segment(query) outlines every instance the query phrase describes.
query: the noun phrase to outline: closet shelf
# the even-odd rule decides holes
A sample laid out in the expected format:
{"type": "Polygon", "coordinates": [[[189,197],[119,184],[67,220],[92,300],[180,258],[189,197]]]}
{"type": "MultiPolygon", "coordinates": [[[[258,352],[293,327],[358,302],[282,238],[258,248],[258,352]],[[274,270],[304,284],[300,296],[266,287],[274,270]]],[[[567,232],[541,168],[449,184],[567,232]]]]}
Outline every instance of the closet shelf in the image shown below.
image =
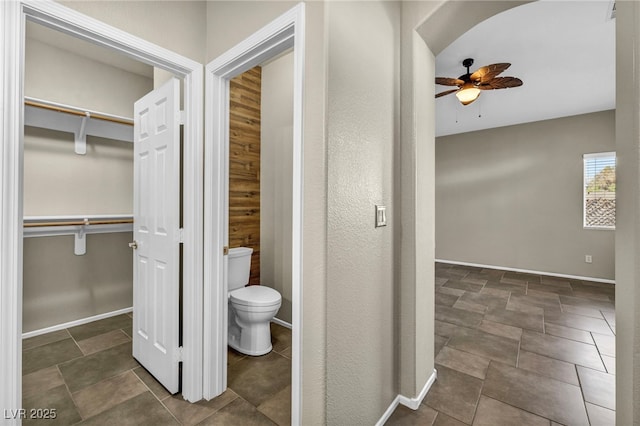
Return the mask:
{"type": "Polygon", "coordinates": [[[74,254],[83,256],[86,252],[86,235],[91,234],[110,233],[129,232],[133,231],[133,215],[76,215],[74,216],[28,216],[24,217],[23,237],[37,237],[71,235],[75,236],[74,254]]]}
{"type": "Polygon", "coordinates": [[[75,146],[75,152],[82,155],[86,154],[86,136],[91,135],[111,139],[133,142],[133,120],[129,118],[90,110],[25,96],[25,125],[29,126],[50,129],[74,134],[75,146]]]}

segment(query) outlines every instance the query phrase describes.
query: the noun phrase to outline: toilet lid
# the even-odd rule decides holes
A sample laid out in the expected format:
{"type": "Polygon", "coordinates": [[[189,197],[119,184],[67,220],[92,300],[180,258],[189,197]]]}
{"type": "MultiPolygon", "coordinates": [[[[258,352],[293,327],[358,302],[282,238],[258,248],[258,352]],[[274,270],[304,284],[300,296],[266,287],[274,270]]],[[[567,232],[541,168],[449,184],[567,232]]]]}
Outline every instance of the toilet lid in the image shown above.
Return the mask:
{"type": "Polygon", "coordinates": [[[265,286],[257,285],[252,285],[232,291],[229,295],[230,300],[234,303],[246,306],[257,306],[255,307],[278,305],[281,301],[281,297],[280,293],[273,289],[265,286]]]}

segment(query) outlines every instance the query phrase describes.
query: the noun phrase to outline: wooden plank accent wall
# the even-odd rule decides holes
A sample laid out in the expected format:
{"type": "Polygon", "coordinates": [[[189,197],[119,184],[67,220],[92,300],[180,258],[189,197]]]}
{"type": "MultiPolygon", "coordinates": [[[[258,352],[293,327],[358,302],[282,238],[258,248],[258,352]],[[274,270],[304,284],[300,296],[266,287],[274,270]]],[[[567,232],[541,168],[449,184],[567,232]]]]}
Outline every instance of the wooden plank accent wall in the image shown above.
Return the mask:
{"type": "Polygon", "coordinates": [[[230,81],[230,116],[229,183],[229,248],[242,246],[253,248],[250,280],[250,284],[259,284],[260,278],[260,143],[261,119],[260,115],[261,103],[261,67],[258,66],[238,76],[230,81]]]}

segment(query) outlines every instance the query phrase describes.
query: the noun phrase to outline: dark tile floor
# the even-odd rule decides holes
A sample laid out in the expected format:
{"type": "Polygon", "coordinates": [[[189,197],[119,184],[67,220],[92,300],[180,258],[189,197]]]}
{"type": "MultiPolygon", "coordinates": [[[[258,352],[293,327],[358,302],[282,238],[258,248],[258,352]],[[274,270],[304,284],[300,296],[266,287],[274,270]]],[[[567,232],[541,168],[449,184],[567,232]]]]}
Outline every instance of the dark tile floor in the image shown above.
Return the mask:
{"type": "Polygon", "coordinates": [[[613,285],[544,276],[436,263],[435,358],[438,377],[417,412],[399,405],[386,425],[472,425],[477,426],[530,425],[576,425],[615,426],[615,297],[613,285]]]}
{"type": "Polygon", "coordinates": [[[179,395],[171,395],[143,368],[131,356],[132,319],[130,315],[121,315],[111,318],[23,340],[23,408],[55,408],[57,416],[54,420],[24,420],[23,424],[28,425],[39,422],[48,425],[242,425],[289,425],[291,406],[291,331],[281,326],[271,323],[274,350],[265,356],[257,357],[244,356],[230,348],[228,352],[228,390],[217,398],[192,404],[187,402],[179,395]]]}

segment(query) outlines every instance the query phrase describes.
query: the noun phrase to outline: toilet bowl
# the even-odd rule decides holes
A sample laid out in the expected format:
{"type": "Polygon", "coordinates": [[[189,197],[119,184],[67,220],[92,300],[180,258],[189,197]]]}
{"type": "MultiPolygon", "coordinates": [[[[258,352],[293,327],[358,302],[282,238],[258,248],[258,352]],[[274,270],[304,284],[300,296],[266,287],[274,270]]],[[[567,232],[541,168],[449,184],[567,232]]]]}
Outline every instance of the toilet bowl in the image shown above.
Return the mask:
{"type": "Polygon", "coordinates": [[[229,299],[228,312],[228,345],[239,352],[248,355],[257,356],[269,353],[272,349],[270,330],[270,322],[278,311],[281,305],[281,294],[274,289],[264,286],[251,286],[245,287],[249,280],[252,249],[245,247],[229,249],[228,260],[228,295],[229,299]]]}

